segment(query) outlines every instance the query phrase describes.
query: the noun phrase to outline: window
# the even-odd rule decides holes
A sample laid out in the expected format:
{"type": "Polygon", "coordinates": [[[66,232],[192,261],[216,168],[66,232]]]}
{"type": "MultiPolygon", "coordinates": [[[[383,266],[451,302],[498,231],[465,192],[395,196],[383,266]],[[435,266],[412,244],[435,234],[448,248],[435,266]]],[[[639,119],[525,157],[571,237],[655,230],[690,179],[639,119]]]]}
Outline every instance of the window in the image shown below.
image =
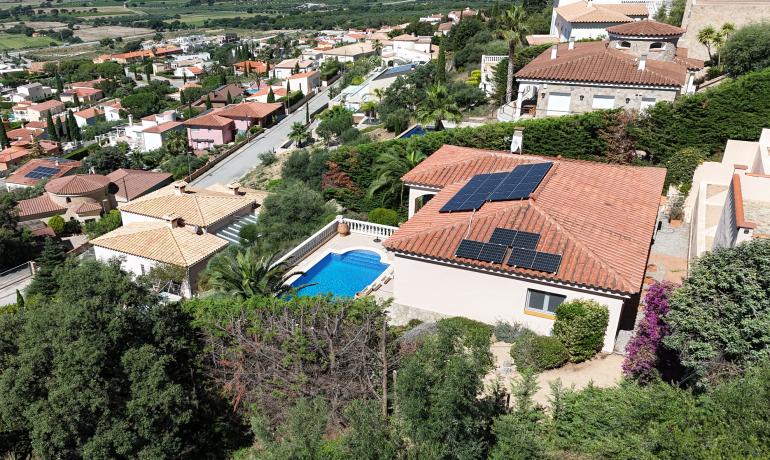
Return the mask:
{"type": "Polygon", "coordinates": [[[553,314],[558,306],[566,300],[565,296],[534,290],[528,290],[527,297],[526,309],[549,314],[553,314]]]}
{"type": "Polygon", "coordinates": [[[603,95],[594,95],[592,101],[592,109],[596,110],[607,109],[613,109],[614,107],[615,96],[603,95]]]}
{"type": "Polygon", "coordinates": [[[645,112],[649,107],[654,106],[656,102],[656,98],[650,98],[644,97],[646,98],[642,98],[640,105],[640,112],[645,112]]]}
{"type": "Polygon", "coordinates": [[[631,46],[630,42],[626,41],[622,41],[617,44],[617,46],[618,48],[623,49],[630,49],[631,47],[631,46]]]}
{"type": "Polygon", "coordinates": [[[655,42],[649,45],[651,46],[648,48],[652,51],[658,51],[663,49],[664,48],[664,44],[661,42],[655,42]]]}

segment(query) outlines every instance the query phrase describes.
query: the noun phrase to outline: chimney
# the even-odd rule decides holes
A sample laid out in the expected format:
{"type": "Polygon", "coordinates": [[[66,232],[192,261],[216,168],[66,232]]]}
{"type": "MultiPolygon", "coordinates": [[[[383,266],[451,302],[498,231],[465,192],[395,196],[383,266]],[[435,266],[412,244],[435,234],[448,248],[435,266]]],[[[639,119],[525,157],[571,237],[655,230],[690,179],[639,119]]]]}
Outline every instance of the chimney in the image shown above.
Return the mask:
{"type": "Polygon", "coordinates": [[[575,45],[575,39],[574,37],[570,37],[569,39],[568,48],[569,50],[573,50],[575,45]]]}
{"type": "Polygon", "coordinates": [[[557,45],[552,45],[551,50],[551,58],[552,60],[557,58],[557,45]]]}
{"type": "Polygon", "coordinates": [[[523,128],[516,128],[512,137],[511,141],[511,145],[510,147],[511,153],[523,153],[523,128]]]}
{"type": "Polygon", "coordinates": [[[175,191],[175,195],[180,196],[186,193],[187,182],[183,181],[177,181],[172,184],[174,185],[173,186],[175,191]]]}
{"type": "Polygon", "coordinates": [[[643,55],[640,55],[638,67],[639,70],[645,70],[646,66],[647,56],[646,54],[641,54],[643,55]]]}
{"type": "Polygon", "coordinates": [[[130,113],[128,116],[128,125],[131,126],[133,125],[133,117],[130,113]]]}
{"type": "Polygon", "coordinates": [[[161,218],[167,222],[167,227],[170,228],[178,228],[183,226],[182,219],[178,216],[174,214],[168,214],[170,215],[165,215],[161,218]]]}
{"type": "Polygon", "coordinates": [[[238,182],[233,182],[228,184],[227,183],[227,187],[230,192],[234,195],[239,195],[239,189],[242,185],[238,182]]]}

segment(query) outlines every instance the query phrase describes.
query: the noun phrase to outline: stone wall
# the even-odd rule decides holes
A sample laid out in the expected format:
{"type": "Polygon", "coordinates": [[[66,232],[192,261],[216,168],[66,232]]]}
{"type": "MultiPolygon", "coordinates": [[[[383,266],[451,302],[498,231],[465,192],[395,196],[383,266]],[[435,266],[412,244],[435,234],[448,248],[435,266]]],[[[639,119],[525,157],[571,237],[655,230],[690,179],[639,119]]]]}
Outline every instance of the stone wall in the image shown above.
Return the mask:
{"type": "Polygon", "coordinates": [[[665,101],[673,101],[680,92],[676,89],[669,90],[613,87],[603,87],[583,85],[566,85],[548,84],[547,89],[541,89],[538,95],[536,117],[541,118],[547,115],[548,98],[550,93],[571,93],[571,100],[569,114],[578,114],[593,111],[593,96],[615,96],[614,108],[622,108],[639,111],[642,107],[643,98],[654,99],[654,102],[665,101]],[[631,99],[626,104],[626,98],[631,99]],[[547,94],[544,98],[541,93],[547,94]]]}
{"type": "Polygon", "coordinates": [[[676,44],[677,38],[648,40],[638,39],[626,39],[614,37],[610,37],[609,47],[620,50],[628,54],[638,57],[645,54],[652,60],[673,61],[676,53],[676,44]],[[657,49],[649,49],[653,43],[661,43],[663,48],[657,49]],[[626,41],[630,46],[630,48],[622,48],[619,44],[626,41]]]}

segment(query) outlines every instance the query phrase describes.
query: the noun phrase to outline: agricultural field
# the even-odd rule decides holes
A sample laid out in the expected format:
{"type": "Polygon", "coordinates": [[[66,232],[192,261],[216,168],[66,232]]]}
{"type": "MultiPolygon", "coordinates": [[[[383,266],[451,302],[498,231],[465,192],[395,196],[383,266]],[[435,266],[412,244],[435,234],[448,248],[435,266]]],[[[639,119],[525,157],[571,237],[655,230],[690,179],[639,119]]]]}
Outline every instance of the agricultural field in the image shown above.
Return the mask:
{"type": "Polygon", "coordinates": [[[95,27],[81,26],[81,29],[75,31],[75,35],[81,38],[84,42],[97,41],[106,38],[114,38],[118,37],[129,38],[137,36],[150,35],[155,33],[155,31],[148,28],[116,26],[105,26],[95,27]]]}
{"type": "Polygon", "coordinates": [[[29,37],[22,35],[12,35],[0,33],[0,51],[34,48],[49,47],[52,43],[56,45],[60,44],[57,40],[47,37],[29,37]]]}

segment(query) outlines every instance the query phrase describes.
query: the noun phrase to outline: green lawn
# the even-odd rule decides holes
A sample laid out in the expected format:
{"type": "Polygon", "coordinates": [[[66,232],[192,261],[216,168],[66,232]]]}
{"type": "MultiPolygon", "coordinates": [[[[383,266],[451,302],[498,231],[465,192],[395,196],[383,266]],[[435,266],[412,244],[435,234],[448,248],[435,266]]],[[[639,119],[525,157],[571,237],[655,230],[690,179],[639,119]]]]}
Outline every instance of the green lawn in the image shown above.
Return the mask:
{"type": "Polygon", "coordinates": [[[197,14],[182,14],[181,17],[180,22],[198,26],[203,25],[204,21],[208,19],[231,18],[253,16],[243,12],[227,11],[219,11],[221,12],[212,11],[212,12],[197,14]]]}
{"type": "Polygon", "coordinates": [[[59,44],[59,41],[45,36],[37,37],[29,37],[21,35],[0,34],[0,51],[27,48],[35,48],[48,47],[52,43],[59,44]]]}

